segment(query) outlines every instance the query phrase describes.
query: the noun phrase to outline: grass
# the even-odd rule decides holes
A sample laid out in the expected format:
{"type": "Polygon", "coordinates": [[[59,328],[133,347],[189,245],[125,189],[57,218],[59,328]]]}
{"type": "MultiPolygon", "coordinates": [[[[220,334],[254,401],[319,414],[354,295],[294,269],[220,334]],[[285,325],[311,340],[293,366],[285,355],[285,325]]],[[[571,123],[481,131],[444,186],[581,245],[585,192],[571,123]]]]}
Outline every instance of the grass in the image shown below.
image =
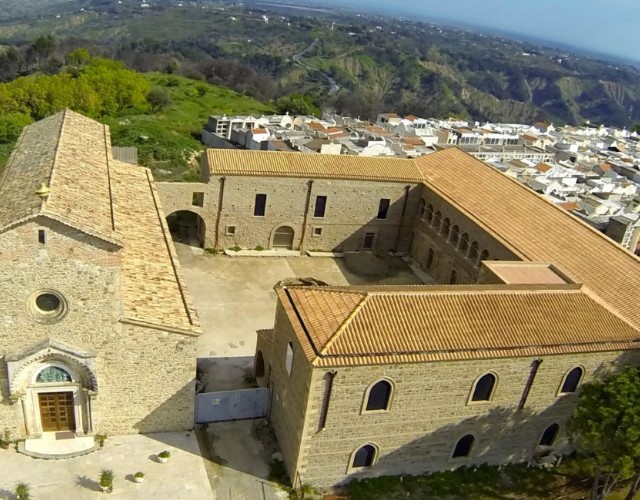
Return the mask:
{"type": "MultiPolygon", "coordinates": [[[[501,469],[494,466],[462,467],[455,470],[436,473],[430,475],[397,477],[389,476],[353,481],[347,485],[346,489],[352,500],[397,500],[409,498],[421,498],[455,500],[464,500],[468,499],[481,500],[499,499],[508,500],[545,500],[551,498],[579,499],[588,497],[591,484],[589,480],[568,475],[564,467],[548,470],[528,467],[523,464],[505,466],[501,469]]],[[[611,498],[624,498],[623,490],[613,493],[611,498]]]]}

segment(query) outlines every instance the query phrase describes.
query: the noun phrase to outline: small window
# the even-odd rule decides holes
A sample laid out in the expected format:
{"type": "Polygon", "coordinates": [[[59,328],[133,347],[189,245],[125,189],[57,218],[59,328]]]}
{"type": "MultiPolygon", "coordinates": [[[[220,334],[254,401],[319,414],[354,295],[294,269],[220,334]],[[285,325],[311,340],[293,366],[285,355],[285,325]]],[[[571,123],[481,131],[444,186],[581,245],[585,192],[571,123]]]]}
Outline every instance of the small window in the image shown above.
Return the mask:
{"type": "Polygon", "coordinates": [[[392,385],[387,381],[383,380],[374,384],[369,390],[367,397],[366,411],[388,410],[390,399],[392,391],[392,385]]]}
{"type": "Polygon", "coordinates": [[[363,250],[372,250],[374,246],[375,237],[375,233],[371,232],[366,232],[365,235],[363,245],[363,250]]]}
{"type": "Polygon", "coordinates": [[[323,229],[322,227],[314,227],[313,230],[313,236],[317,237],[322,235],[323,229]]]}
{"type": "Polygon", "coordinates": [[[457,443],[455,448],[453,452],[452,458],[457,458],[468,457],[471,453],[475,440],[474,436],[470,434],[467,434],[460,439],[457,443]]]}
{"type": "Polygon", "coordinates": [[[38,240],[40,244],[45,244],[46,242],[46,234],[44,229],[39,229],[38,232],[38,240]]]}
{"type": "Polygon", "coordinates": [[[293,343],[289,342],[287,347],[285,363],[285,367],[288,374],[289,375],[291,375],[293,359],[293,343]]]}
{"type": "Polygon", "coordinates": [[[203,207],[204,203],[204,193],[202,192],[194,192],[192,196],[192,206],[194,206],[203,207]]]}
{"type": "Polygon", "coordinates": [[[388,210],[390,205],[390,199],[383,199],[385,198],[381,199],[379,203],[379,207],[377,217],[377,219],[386,219],[388,214],[388,210]]]}
{"type": "Polygon", "coordinates": [[[460,239],[460,242],[458,246],[458,250],[462,253],[466,255],[467,252],[469,248],[469,236],[467,233],[463,233],[460,239]]]}
{"type": "Polygon", "coordinates": [[[255,199],[254,212],[254,216],[264,216],[266,209],[266,204],[267,194],[256,194],[255,199]]]}
{"type": "Polygon", "coordinates": [[[326,204],[327,200],[327,196],[317,196],[314,211],[314,217],[321,218],[325,217],[326,204]]]}
{"type": "Polygon", "coordinates": [[[432,225],[438,232],[440,229],[441,222],[442,218],[442,215],[440,211],[437,211],[434,216],[432,223],[432,225]]]}
{"type": "Polygon", "coordinates": [[[460,233],[458,225],[454,225],[451,230],[450,239],[449,241],[455,246],[459,243],[460,233]]]}
{"type": "Polygon", "coordinates": [[[443,237],[446,239],[449,237],[450,233],[450,219],[446,217],[443,221],[440,231],[443,237]]]}
{"type": "Polygon", "coordinates": [[[482,261],[489,260],[490,255],[489,251],[485,249],[481,252],[479,260],[480,262],[482,261]]]}
{"type": "Polygon", "coordinates": [[[539,446],[545,446],[552,447],[557,437],[559,430],[559,425],[554,423],[545,430],[539,442],[539,446]]]}
{"type": "Polygon", "coordinates": [[[354,456],[352,464],[352,468],[359,468],[368,467],[372,466],[375,456],[375,447],[368,444],[358,449],[354,456]]]}
{"type": "Polygon", "coordinates": [[[458,274],[456,270],[452,270],[450,275],[449,284],[452,285],[456,285],[458,282],[458,274]]]}
{"type": "Polygon", "coordinates": [[[583,376],[584,370],[580,367],[576,367],[569,371],[566,375],[560,391],[562,393],[574,393],[577,389],[580,382],[583,376]]]}
{"type": "Polygon", "coordinates": [[[496,380],[496,376],[490,373],[487,373],[478,379],[475,384],[473,390],[471,401],[475,402],[484,401],[489,401],[493,394],[495,386],[496,380]]]}
{"type": "Polygon", "coordinates": [[[226,228],[226,235],[231,236],[237,235],[236,234],[236,226],[234,225],[227,225],[226,228]]]}

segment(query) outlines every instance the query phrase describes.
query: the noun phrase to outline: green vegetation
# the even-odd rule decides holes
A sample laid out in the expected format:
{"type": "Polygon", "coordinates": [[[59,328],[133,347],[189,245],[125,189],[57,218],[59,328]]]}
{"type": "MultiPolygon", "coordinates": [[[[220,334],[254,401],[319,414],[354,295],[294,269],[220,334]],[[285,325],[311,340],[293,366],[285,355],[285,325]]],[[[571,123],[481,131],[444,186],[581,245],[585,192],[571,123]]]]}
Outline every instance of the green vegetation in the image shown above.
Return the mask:
{"type": "Polygon", "coordinates": [[[111,125],[112,141],[114,145],[138,147],[140,163],[152,168],[157,178],[167,180],[198,180],[197,161],[203,148],[199,140],[201,129],[211,114],[226,114],[271,113],[273,109],[250,98],[241,96],[227,89],[179,76],[156,73],[142,74],[125,68],[120,62],[89,56],[86,50],[77,50],[67,56],[68,64],[53,75],[38,74],[22,78],[0,85],[0,167],[5,163],[16,139],[24,126],[66,108],[74,110],[111,125]]]}
{"type": "Polygon", "coordinates": [[[578,452],[579,466],[584,472],[593,478],[591,500],[600,500],[606,498],[620,481],[632,479],[626,500],[632,500],[640,485],[640,368],[630,368],[618,374],[603,380],[596,380],[583,386],[581,391],[579,403],[573,415],[568,428],[574,446],[578,452]]]}

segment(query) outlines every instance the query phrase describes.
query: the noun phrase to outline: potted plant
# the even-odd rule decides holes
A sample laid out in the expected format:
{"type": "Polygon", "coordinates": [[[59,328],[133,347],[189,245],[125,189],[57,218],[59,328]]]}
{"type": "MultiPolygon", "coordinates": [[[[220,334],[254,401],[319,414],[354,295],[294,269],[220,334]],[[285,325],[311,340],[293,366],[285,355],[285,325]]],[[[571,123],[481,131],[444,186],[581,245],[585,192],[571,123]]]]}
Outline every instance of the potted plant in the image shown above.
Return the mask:
{"type": "Polygon", "coordinates": [[[137,483],[141,483],[144,481],[145,477],[144,473],[142,472],[136,472],[134,475],[134,481],[137,483]]]}
{"type": "Polygon", "coordinates": [[[17,484],[15,491],[16,499],[19,500],[28,500],[31,498],[30,495],[30,488],[29,484],[22,482],[17,484]]]}
{"type": "Polygon", "coordinates": [[[112,492],[113,486],[113,470],[104,469],[100,472],[100,476],[99,485],[103,492],[112,492]]]}
{"type": "Polygon", "coordinates": [[[171,454],[168,450],[164,450],[157,455],[158,459],[161,463],[166,463],[170,457],[172,455],[171,454]]]}

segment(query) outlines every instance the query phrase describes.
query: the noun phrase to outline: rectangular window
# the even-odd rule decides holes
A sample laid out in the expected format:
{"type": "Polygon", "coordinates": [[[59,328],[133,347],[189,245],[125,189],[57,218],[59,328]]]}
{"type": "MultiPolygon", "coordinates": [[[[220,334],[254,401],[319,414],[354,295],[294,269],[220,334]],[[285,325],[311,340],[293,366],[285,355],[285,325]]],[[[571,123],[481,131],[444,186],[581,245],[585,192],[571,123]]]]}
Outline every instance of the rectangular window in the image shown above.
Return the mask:
{"type": "Polygon", "coordinates": [[[192,206],[194,206],[203,207],[204,203],[204,193],[202,192],[194,192],[192,196],[192,206]]]}
{"type": "Polygon", "coordinates": [[[254,212],[254,216],[264,216],[266,209],[266,204],[267,194],[256,194],[255,199],[254,212]]]}
{"type": "Polygon", "coordinates": [[[235,235],[236,233],[236,226],[234,225],[228,225],[226,228],[226,235],[231,236],[235,235]]]}
{"type": "Polygon", "coordinates": [[[388,211],[390,204],[390,199],[384,199],[384,198],[380,200],[378,212],[377,219],[386,219],[387,217],[388,211]]]}
{"type": "Polygon", "coordinates": [[[313,236],[321,236],[322,234],[323,228],[321,227],[314,227],[313,230],[313,236]]]}
{"type": "Polygon", "coordinates": [[[40,244],[45,244],[46,242],[46,237],[45,230],[41,229],[39,230],[38,231],[38,239],[40,244]]]}
{"type": "Polygon", "coordinates": [[[325,216],[326,204],[327,200],[327,196],[317,196],[316,199],[315,207],[314,212],[314,217],[321,218],[325,216]]]}
{"type": "Polygon", "coordinates": [[[363,250],[372,250],[374,245],[375,235],[376,234],[372,232],[370,233],[365,233],[365,235],[363,245],[363,250]]]}

